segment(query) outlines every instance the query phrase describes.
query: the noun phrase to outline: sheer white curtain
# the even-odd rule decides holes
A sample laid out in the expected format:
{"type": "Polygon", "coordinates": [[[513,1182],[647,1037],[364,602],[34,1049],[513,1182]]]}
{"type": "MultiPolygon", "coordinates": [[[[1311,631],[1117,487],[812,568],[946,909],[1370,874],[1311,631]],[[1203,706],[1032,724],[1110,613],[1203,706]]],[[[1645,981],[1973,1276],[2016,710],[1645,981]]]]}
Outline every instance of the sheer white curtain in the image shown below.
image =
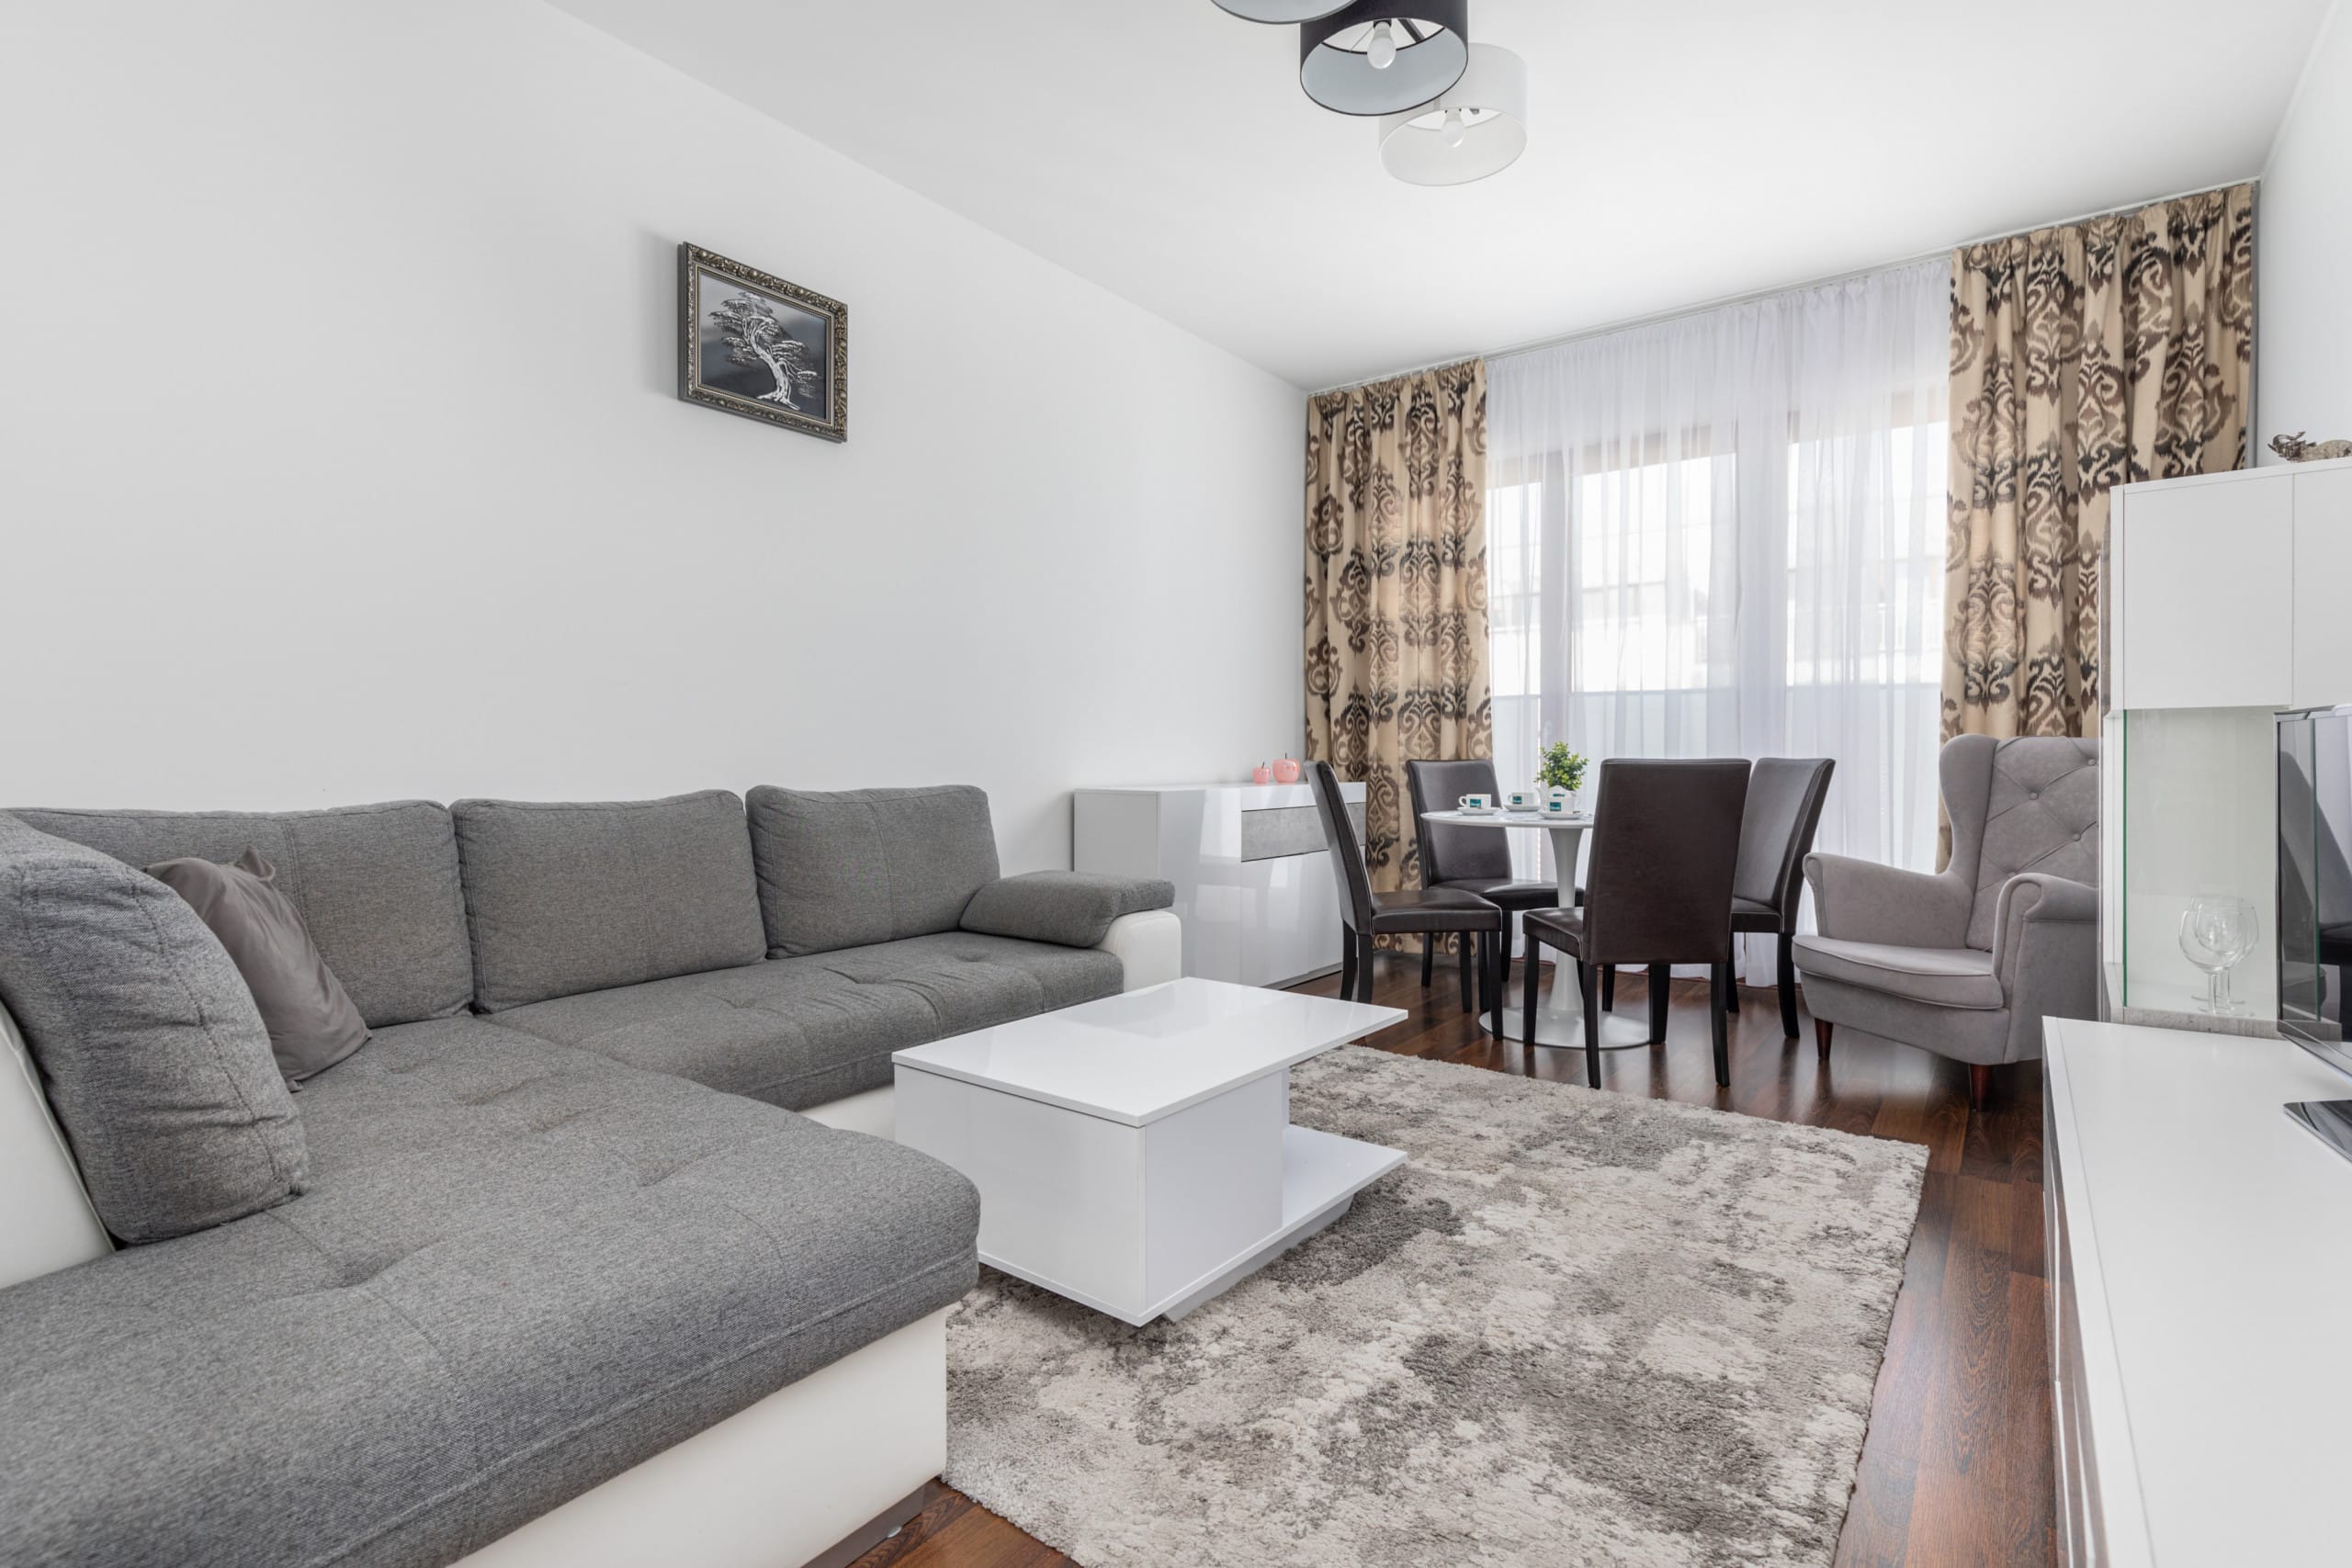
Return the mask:
{"type": "MultiPolygon", "coordinates": [[[[1562,739],[1588,756],[1829,756],[1838,763],[1816,847],[1928,870],[1935,850],[1945,495],[1950,268],[1939,259],[1489,361],[1488,396],[1490,599],[1495,752],[1503,786],[1532,777],[1541,746],[1562,739]]],[[[1770,946],[1751,943],[1745,973],[1770,978],[1770,946]]],[[[1537,870],[1538,845],[1526,844],[1524,873],[1537,870]]]]}

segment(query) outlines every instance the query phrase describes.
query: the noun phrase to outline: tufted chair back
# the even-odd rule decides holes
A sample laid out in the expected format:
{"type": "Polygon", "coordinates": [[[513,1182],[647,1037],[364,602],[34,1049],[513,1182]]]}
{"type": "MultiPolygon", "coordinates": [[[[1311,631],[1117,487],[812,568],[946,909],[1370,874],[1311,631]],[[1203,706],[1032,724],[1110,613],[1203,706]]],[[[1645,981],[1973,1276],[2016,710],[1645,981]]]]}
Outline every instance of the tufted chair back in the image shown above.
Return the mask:
{"type": "Polygon", "coordinates": [[[2021,872],[2043,872],[2096,887],[2098,881],[2099,748],[2096,739],[1961,736],[1945,745],[1939,761],[1939,783],[1954,843],[1946,874],[1964,877],[1975,889],[1966,944],[1980,951],[1991,950],[1998,893],[2008,878],[2021,872]]]}

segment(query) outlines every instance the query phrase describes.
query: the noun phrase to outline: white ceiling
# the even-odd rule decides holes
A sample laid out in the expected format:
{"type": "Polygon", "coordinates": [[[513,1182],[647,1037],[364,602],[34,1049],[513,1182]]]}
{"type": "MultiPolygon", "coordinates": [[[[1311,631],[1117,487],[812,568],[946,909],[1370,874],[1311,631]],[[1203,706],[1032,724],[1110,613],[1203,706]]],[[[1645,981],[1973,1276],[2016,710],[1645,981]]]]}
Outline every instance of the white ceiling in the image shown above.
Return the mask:
{"type": "Polygon", "coordinates": [[[1523,54],[1531,70],[1531,150],[1505,174],[1466,188],[1412,188],[1383,174],[1371,125],[1316,108],[1296,86],[1296,29],[1244,23],[1204,0],[555,0],[563,8],[952,209],[1302,387],[1322,386],[1919,254],[1968,240],[2258,173],[2329,0],[1825,0],[1766,6],[1752,0],[1472,0],[1470,36],[1523,54]]]}

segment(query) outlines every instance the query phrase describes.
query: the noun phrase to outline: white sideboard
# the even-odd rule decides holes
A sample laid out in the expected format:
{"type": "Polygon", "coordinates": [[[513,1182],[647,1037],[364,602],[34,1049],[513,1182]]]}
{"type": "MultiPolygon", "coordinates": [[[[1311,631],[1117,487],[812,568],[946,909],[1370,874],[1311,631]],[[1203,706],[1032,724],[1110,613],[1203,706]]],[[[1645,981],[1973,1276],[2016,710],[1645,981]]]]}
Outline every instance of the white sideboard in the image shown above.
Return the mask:
{"type": "MultiPolygon", "coordinates": [[[[1077,790],[1073,797],[1073,868],[1082,872],[1166,878],[1176,886],[1174,909],[1182,921],[1183,975],[1257,986],[1282,986],[1338,969],[1342,944],[1337,886],[1310,785],[1172,785],[1077,790]]],[[[1340,786],[1362,837],[1365,785],[1348,782],[1340,786]]]]}
{"type": "Polygon", "coordinates": [[[2341,1562],[2348,1557],[2340,1498],[2352,1464],[2352,1348],[2342,1324],[2352,1304],[2352,1167],[2283,1114],[2288,1100],[2352,1097],[2352,1083],[2290,1043],[2052,1018],[2045,1024],[2045,1190],[2061,1555],[2070,1567],[2341,1562]]]}

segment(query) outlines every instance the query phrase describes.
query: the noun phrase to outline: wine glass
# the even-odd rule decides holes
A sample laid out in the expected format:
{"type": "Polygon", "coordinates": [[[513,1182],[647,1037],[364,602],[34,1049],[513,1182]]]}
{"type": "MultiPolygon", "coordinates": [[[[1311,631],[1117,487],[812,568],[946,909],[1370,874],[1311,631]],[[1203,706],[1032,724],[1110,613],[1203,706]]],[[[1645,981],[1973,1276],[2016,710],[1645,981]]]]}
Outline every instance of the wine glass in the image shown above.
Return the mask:
{"type": "Polygon", "coordinates": [[[2231,995],[2230,970],[2251,953],[2258,939],[2258,919],[2253,906],[2245,899],[2225,897],[2200,897],[2191,900],[2182,918],[2178,940],[2185,956],[2209,977],[2205,1010],[2221,1017],[2239,1014],[2244,1009],[2231,995]]]}

